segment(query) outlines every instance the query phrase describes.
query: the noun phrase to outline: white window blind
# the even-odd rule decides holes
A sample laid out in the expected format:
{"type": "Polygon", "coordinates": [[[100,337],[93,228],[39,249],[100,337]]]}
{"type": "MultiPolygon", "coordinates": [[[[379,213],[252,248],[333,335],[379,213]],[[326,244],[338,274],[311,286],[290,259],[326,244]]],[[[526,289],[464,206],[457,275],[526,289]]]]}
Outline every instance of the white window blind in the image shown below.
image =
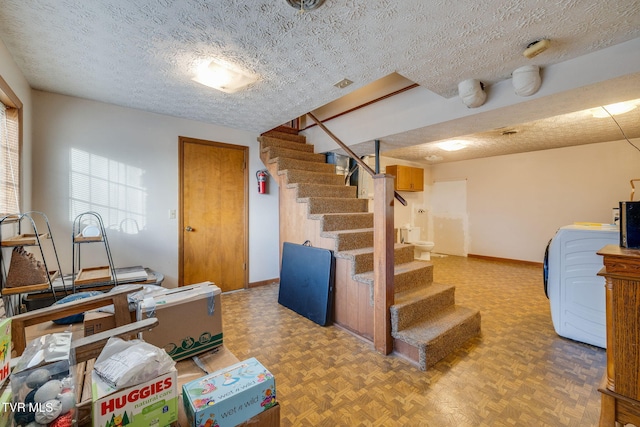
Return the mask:
{"type": "Polygon", "coordinates": [[[18,109],[9,107],[0,102],[0,210],[0,214],[7,213],[18,213],[20,209],[19,196],[20,192],[19,183],[20,177],[19,168],[20,162],[19,155],[20,151],[19,142],[19,120],[18,109]]]}

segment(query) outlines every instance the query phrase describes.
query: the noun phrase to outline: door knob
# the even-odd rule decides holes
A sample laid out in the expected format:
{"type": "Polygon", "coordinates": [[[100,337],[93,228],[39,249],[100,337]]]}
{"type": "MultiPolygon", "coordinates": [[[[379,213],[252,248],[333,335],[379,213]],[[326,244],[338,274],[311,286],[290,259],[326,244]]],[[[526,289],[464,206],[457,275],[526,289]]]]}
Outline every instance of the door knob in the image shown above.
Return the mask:
{"type": "Polygon", "coordinates": [[[190,232],[194,231],[192,230],[194,229],[190,226],[187,226],[185,229],[185,231],[190,232]]]}

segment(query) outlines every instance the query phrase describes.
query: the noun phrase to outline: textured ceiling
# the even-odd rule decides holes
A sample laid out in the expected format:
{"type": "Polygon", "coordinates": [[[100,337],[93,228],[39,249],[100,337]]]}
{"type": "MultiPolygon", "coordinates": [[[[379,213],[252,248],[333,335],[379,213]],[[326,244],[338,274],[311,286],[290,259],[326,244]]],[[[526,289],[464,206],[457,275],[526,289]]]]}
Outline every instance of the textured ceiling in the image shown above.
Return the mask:
{"type": "Polygon", "coordinates": [[[256,132],[263,132],[395,72],[444,97],[456,96],[458,82],[473,77],[490,84],[509,78],[512,70],[527,64],[550,65],[640,37],[640,8],[637,0],[558,0],[554,1],[496,0],[451,1],[447,0],[327,0],[319,9],[300,14],[284,0],[38,0],[3,0],[0,9],[0,37],[33,88],[99,101],[256,132]],[[259,76],[258,83],[231,95],[201,86],[192,80],[197,65],[214,57],[259,76]],[[551,37],[554,48],[530,60],[522,56],[523,49],[531,42],[542,37],[551,37]],[[342,91],[332,85],[346,77],[355,83],[342,91]]]}
{"type": "MultiPolygon", "coordinates": [[[[414,161],[426,161],[431,164],[542,150],[618,140],[640,138],[640,98],[629,102],[637,107],[623,114],[597,118],[593,116],[594,111],[603,112],[599,107],[500,128],[488,131],[458,136],[454,139],[468,142],[467,148],[457,151],[447,151],[439,148],[438,144],[444,141],[431,138],[421,129],[384,138],[385,156],[414,161]]],[[[640,150],[640,146],[634,145],[640,150]]]]}

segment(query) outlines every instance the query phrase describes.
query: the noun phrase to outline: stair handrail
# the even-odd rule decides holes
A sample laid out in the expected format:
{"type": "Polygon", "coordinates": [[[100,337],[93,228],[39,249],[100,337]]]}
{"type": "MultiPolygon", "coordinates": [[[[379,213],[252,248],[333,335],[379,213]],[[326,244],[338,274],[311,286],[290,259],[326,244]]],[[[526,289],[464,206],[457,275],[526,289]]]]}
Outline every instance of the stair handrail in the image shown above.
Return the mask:
{"type": "MultiPolygon", "coordinates": [[[[372,177],[376,175],[373,169],[368,165],[361,159],[345,144],[326,127],[313,113],[309,112],[307,114],[315,123],[345,151],[350,158],[351,158],[360,166],[372,176],[372,177]]],[[[407,206],[406,200],[396,191],[394,191],[394,196],[403,206],[407,206]]]]}

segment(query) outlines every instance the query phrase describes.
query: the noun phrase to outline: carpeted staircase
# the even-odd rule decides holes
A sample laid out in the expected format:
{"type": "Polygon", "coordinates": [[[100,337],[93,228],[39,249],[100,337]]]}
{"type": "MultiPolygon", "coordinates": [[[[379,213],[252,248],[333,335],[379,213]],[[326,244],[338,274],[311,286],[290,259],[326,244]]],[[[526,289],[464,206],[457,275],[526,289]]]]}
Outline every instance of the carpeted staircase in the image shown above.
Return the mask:
{"type": "MultiPolygon", "coordinates": [[[[310,240],[314,246],[333,250],[338,265],[335,284],[336,312],[346,312],[339,308],[346,305],[340,298],[350,298],[344,321],[339,315],[334,321],[367,339],[372,339],[367,319],[372,325],[374,319],[366,309],[354,314],[349,311],[357,310],[358,302],[354,302],[354,294],[361,294],[358,298],[369,300],[363,303],[373,307],[373,213],[368,213],[368,200],[357,198],[355,187],[344,185],[344,177],[335,173],[335,166],[326,163],[325,154],[315,154],[313,145],[307,144],[304,136],[282,131],[271,131],[259,137],[261,158],[272,176],[279,183],[281,195],[280,200],[281,241],[300,242],[310,240]],[[368,293],[343,289],[368,288],[368,293]]],[[[433,283],[433,264],[423,261],[414,261],[413,245],[396,244],[394,250],[395,276],[394,275],[395,303],[391,308],[392,330],[395,351],[411,360],[424,370],[431,366],[480,332],[480,313],[476,310],[455,305],[455,286],[433,283]]]]}

